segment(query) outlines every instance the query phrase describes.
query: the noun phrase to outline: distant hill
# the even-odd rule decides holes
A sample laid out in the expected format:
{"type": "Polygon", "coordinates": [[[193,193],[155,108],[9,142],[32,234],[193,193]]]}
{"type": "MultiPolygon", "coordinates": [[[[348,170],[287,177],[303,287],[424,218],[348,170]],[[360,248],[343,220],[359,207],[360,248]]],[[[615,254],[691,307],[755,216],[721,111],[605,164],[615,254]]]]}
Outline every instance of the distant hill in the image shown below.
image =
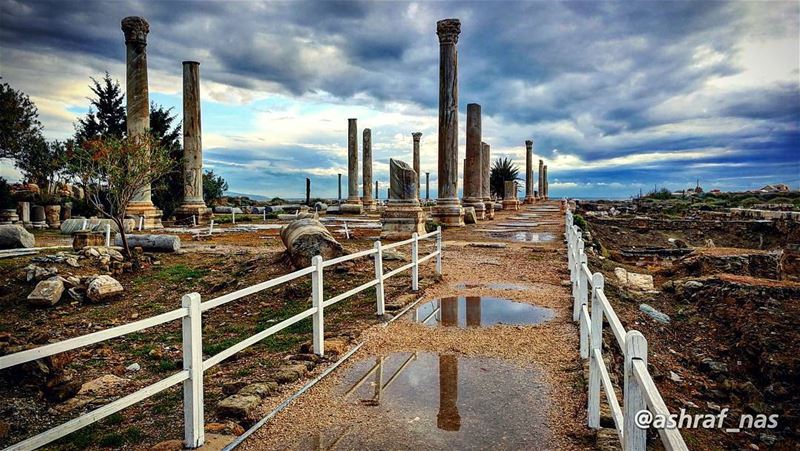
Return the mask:
{"type": "Polygon", "coordinates": [[[231,191],[226,191],[224,194],[231,197],[243,197],[241,196],[247,197],[253,200],[262,201],[267,201],[272,198],[261,195],[235,192],[231,191]]]}

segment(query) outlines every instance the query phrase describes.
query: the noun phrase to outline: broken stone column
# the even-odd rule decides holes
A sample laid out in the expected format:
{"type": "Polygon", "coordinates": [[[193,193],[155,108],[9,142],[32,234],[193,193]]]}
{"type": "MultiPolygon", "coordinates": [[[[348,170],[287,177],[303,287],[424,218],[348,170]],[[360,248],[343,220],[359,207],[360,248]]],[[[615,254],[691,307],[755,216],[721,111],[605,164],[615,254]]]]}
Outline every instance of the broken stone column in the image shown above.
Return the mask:
{"type": "Polygon", "coordinates": [[[465,208],[472,207],[475,209],[475,219],[480,220],[485,220],[485,206],[483,201],[482,188],[481,157],[481,105],[472,103],[467,105],[466,150],[466,155],[464,169],[464,196],[462,204],[465,208]]]}
{"type": "Polygon", "coordinates": [[[502,205],[504,210],[519,210],[520,203],[517,197],[517,182],[513,180],[508,180],[504,182],[504,192],[503,196],[502,205]]]}
{"type": "Polygon", "coordinates": [[[494,218],[494,203],[491,198],[491,194],[490,177],[491,173],[490,162],[490,147],[487,143],[481,142],[481,158],[482,190],[481,188],[482,197],[485,207],[485,217],[490,220],[494,218]]]}
{"type": "Polygon", "coordinates": [[[44,206],[34,205],[31,209],[31,226],[34,228],[44,228],[47,226],[46,219],[45,210],[44,206]]]}
{"type": "Polygon", "coordinates": [[[539,159],[538,180],[538,197],[543,199],[544,195],[543,172],[544,165],[543,160],[539,159]]]}
{"type": "Polygon", "coordinates": [[[456,19],[445,19],[437,22],[437,32],[440,44],[439,101],[438,156],[438,193],[437,204],[433,211],[434,218],[444,226],[464,227],[464,211],[458,198],[458,111],[457,42],[460,31],[460,21],[456,19]]]}
{"type": "Polygon", "coordinates": [[[27,228],[31,226],[30,203],[25,201],[26,202],[18,202],[18,206],[17,211],[18,211],[18,215],[23,226],[27,228]]]}
{"type": "Polygon", "coordinates": [[[420,206],[418,193],[416,189],[417,175],[410,166],[399,160],[390,159],[390,178],[389,197],[386,207],[381,216],[382,228],[381,239],[397,240],[410,238],[413,233],[425,234],[425,214],[420,206]]]}
{"type": "Polygon", "coordinates": [[[544,200],[548,200],[549,198],[549,193],[548,176],[547,165],[543,165],[543,196],[544,200]]]}
{"type": "Polygon", "coordinates": [[[535,202],[535,199],[533,183],[533,140],[525,140],[526,150],[526,195],[524,201],[527,204],[531,204],[535,202]]]}
{"type": "Polygon", "coordinates": [[[340,213],[353,214],[362,214],[362,205],[361,200],[358,195],[358,156],[357,133],[357,120],[351,117],[348,121],[348,197],[346,201],[340,208],[340,213]]]}
{"type": "Polygon", "coordinates": [[[176,220],[184,220],[194,216],[197,224],[206,224],[213,215],[211,209],[206,206],[203,197],[203,173],[202,150],[201,111],[199,71],[199,63],[192,61],[183,61],[183,68],[183,171],[184,175],[183,200],[181,204],[175,212],[176,220]]]}
{"type": "Polygon", "coordinates": [[[420,193],[420,183],[419,176],[421,175],[420,168],[420,142],[422,134],[421,132],[412,133],[413,145],[413,168],[415,172],[418,176],[417,185],[417,189],[419,195],[420,193]]]}
{"type": "MultiPolygon", "coordinates": [[[[127,134],[129,139],[142,138],[150,127],[149,114],[149,94],[147,69],[146,40],[149,29],[149,23],[141,17],[131,16],[124,18],[121,22],[121,27],[125,37],[126,51],[126,66],[127,134]]],[[[129,204],[125,215],[144,218],[143,229],[157,229],[163,227],[161,221],[162,212],[153,205],[151,198],[151,188],[149,184],[135,194],[129,204]]]]}
{"type": "Polygon", "coordinates": [[[369,128],[365,128],[362,133],[363,153],[363,173],[362,190],[363,196],[361,198],[364,210],[369,211],[374,211],[376,208],[376,203],[372,195],[372,156],[371,135],[371,131],[369,128]]]}

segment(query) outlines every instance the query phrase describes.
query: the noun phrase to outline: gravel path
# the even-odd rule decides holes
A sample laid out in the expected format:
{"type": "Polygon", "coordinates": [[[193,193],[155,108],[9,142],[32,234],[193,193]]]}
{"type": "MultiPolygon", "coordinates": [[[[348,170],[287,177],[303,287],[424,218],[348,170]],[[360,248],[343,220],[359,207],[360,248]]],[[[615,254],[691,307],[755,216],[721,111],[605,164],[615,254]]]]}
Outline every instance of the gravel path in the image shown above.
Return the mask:
{"type": "Polygon", "coordinates": [[[560,283],[567,278],[565,246],[562,241],[563,220],[553,201],[544,208],[523,205],[520,211],[497,212],[495,220],[444,232],[444,280],[426,289],[422,301],[453,296],[491,296],[554,309],[554,319],[538,325],[477,327],[427,327],[402,318],[386,327],[376,326],[364,331],[359,339],[366,344],[343,365],[285,409],[241,445],[243,449],[441,449],[582,449],[591,448],[593,441],[585,426],[585,398],[576,327],[571,319],[569,289],[560,283]],[[494,228],[496,224],[531,220],[520,214],[536,214],[537,225],[530,230],[554,235],[555,240],[532,243],[505,241],[474,229],[494,228]],[[345,392],[377,362],[387,362],[380,366],[382,381],[369,374],[364,387],[357,387],[358,396],[344,396],[345,392]],[[443,419],[448,398],[458,410],[458,423],[454,426],[443,419]],[[382,383],[384,388],[377,399],[365,400],[365,394],[382,383]],[[472,242],[507,243],[505,248],[467,246],[472,242]],[[529,423],[530,428],[518,428],[520,421],[529,423]],[[404,360],[411,360],[407,367],[399,368],[404,360]],[[384,384],[397,373],[390,387],[384,384]]]}

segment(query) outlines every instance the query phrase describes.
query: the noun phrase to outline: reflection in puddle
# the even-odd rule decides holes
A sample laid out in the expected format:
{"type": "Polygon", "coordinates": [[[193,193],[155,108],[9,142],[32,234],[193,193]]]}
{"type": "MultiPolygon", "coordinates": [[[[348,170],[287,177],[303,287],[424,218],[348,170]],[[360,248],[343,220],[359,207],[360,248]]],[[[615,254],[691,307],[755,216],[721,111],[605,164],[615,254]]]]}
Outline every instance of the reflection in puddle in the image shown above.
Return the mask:
{"type": "Polygon", "coordinates": [[[414,353],[397,353],[369,358],[358,362],[344,375],[340,392],[344,402],[354,407],[357,417],[343,427],[327,427],[314,437],[306,437],[305,448],[313,446],[317,449],[498,449],[535,449],[546,445],[551,440],[546,425],[548,402],[537,372],[498,359],[418,352],[414,353]]]}
{"type": "Polygon", "coordinates": [[[507,283],[489,283],[485,284],[477,283],[470,283],[462,282],[455,285],[455,289],[465,289],[484,288],[496,290],[526,291],[529,288],[523,285],[507,283]]]}
{"type": "Polygon", "coordinates": [[[493,232],[489,233],[490,236],[496,238],[520,242],[544,242],[553,241],[556,237],[551,233],[544,233],[524,231],[508,231],[504,232],[493,232]]]}
{"type": "Polygon", "coordinates": [[[415,322],[432,326],[436,325],[466,327],[486,327],[498,324],[509,324],[514,325],[542,323],[554,318],[554,312],[550,309],[512,301],[506,299],[477,296],[468,296],[464,297],[450,297],[431,301],[421,305],[409,313],[415,322]]]}

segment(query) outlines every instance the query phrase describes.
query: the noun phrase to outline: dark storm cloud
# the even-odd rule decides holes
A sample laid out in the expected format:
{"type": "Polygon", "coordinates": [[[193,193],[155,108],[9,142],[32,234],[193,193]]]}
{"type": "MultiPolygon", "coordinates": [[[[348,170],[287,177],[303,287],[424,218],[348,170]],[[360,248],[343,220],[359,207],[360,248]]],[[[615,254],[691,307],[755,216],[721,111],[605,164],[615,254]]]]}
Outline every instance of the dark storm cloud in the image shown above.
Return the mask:
{"type": "MultiPolygon", "coordinates": [[[[124,52],[119,22],[126,15],[143,15],[151,23],[149,54],[152,68],[178,73],[181,59],[200,59],[205,80],[256,91],[269,89],[296,96],[325,91],[341,102],[363,102],[380,110],[383,103],[398,101],[418,106],[421,114],[435,115],[438,98],[438,45],[434,22],[445,17],[461,17],[463,31],[459,41],[460,103],[481,102],[484,113],[502,125],[538,129],[537,148],[547,155],[554,147],[588,160],[630,155],[640,151],[729,148],[773,161],[796,161],[800,90],[797,83],[776,83],[704,93],[709,80],[738,74],[743,70],[738,56],[743,39],[797,36],[797,3],[756,4],[743,2],[689,1],[633,2],[356,2],[346,1],[246,2],[44,1],[0,0],[0,43],[2,66],[25,65],[22,52],[9,57],[9,49],[39,53],[58,52],[78,58],[89,56],[119,63],[124,52]],[[677,128],[671,135],[652,131],[662,127],[690,122],[740,120],[743,126],[724,133],[677,128]],[[572,124],[573,133],[540,127],[551,122],[572,124]],[[687,97],[682,104],[670,106],[671,100],[687,97]]],[[[226,154],[226,161],[241,165],[264,158],[257,151],[226,154]]],[[[525,137],[502,135],[495,144],[515,146],[525,137]]],[[[320,165],[312,161],[296,161],[300,164],[320,165]]]]}

